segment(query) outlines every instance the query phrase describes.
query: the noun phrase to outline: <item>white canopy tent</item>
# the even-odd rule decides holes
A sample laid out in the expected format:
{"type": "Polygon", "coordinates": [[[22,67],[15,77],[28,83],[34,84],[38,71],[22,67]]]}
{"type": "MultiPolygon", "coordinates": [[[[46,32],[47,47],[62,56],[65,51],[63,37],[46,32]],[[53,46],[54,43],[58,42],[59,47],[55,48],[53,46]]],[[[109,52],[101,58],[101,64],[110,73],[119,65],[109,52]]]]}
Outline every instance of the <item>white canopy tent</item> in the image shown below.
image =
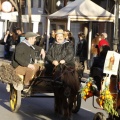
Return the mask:
{"type": "Polygon", "coordinates": [[[69,4],[65,7],[54,13],[50,15],[49,16],[50,19],[56,18],[54,19],[66,18],[70,18],[72,22],[73,21],[108,21],[112,22],[114,19],[114,15],[104,9],[96,4],[90,0],[77,0],[69,4]]]}
{"type": "Polygon", "coordinates": [[[47,50],[49,46],[49,41],[50,25],[50,19],[67,19],[67,29],[70,30],[70,25],[71,21],[88,21],[90,22],[89,27],[89,41],[88,45],[89,43],[88,52],[88,59],[90,59],[90,55],[91,43],[92,27],[92,21],[107,22],[114,22],[114,15],[107,11],[90,0],[77,0],[69,4],[63,8],[56,12],[50,15],[49,14],[48,21],[47,36],[48,36],[47,41],[47,50]]]}

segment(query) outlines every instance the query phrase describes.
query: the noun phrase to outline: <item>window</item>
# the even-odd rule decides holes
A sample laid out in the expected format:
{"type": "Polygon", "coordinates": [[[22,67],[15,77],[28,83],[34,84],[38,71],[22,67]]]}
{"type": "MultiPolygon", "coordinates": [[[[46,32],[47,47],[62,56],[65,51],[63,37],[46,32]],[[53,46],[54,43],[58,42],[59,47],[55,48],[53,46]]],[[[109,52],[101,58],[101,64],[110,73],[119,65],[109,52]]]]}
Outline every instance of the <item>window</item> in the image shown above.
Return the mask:
{"type": "Polygon", "coordinates": [[[50,29],[51,32],[53,29],[56,29],[56,24],[51,24],[50,29]]]}
{"type": "Polygon", "coordinates": [[[21,3],[22,6],[26,6],[26,1],[24,0],[22,0],[21,3]]]}

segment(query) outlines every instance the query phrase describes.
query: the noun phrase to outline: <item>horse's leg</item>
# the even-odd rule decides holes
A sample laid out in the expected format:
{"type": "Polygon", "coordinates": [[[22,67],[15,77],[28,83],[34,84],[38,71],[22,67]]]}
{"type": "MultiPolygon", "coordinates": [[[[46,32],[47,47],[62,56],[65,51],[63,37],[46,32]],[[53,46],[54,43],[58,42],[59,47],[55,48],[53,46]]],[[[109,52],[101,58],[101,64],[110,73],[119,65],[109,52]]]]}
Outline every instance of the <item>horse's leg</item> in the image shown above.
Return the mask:
{"type": "Polygon", "coordinates": [[[73,94],[69,97],[69,112],[70,110],[69,115],[70,117],[72,114],[73,104],[76,97],[75,93],[73,94]]]}
{"type": "Polygon", "coordinates": [[[65,95],[63,98],[63,117],[67,119],[69,118],[69,109],[68,102],[69,102],[67,97],[65,95]]]}
{"type": "Polygon", "coordinates": [[[71,90],[67,85],[64,89],[63,96],[64,100],[63,98],[63,116],[68,120],[70,120],[71,114],[70,113],[70,109],[69,111],[70,105],[69,107],[70,103],[71,90]]]}
{"type": "Polygon", "coordinates": [[[54,94],[54,108],[56,113],[58,113],[58,99],[57,94],[54,94]]]}
{"type": "Polygon", "coordinates": [[[75,93],[71,93],[68,99],[69,103],[68,101],[68,112],[69,110],[68,114],[69,112],[68,116],[68,120],[71,120],[72,118],[72,116],[73,104],[76,98],[76,94],[75,93]]]}
{"type": "Polygon", "coordinates": [[[62,114],[62,104],[61,106],[62,100],[61,93],[59,89],[56,89],[55,94],[54,92],[55,98],[55,112],[59,114],[62,114]]]}
{"type": "Polygon", "coordinates": [[[60,95],[56,92],[54,93],[55,99],[54,98],[55,102],[55,106],[54,104],[55,110],[56,111],[54,112],[59,113],[59,99],[58,95],[60,95]]]}

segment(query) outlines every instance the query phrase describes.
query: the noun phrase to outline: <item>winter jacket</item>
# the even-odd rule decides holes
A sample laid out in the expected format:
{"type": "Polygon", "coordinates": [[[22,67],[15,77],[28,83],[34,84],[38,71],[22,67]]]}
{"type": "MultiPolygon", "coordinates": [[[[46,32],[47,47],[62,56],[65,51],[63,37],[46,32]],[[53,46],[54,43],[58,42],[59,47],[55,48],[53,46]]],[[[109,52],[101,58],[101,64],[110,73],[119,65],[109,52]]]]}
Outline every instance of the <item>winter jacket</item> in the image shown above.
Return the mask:
{"type": "Polygon", "coordinates": [[[62,44],[59,44],[56,42],[50,47],[46,55],[46,60],[51,63],[52,63],[53,60],[58,60],[56,61],[65,60],[66,64],[73,65],[74,63],[74,50],[73,46],[70,42],[65,40],[66,41],[62,44]]]}
{"type": "Polygon", "coordinates": [[[109,44],[107,40],[103,39],[101,40],[100,40],[98,44],[98,48],[101,49],[99,48],[106,45],[109,46],[109,44]]]}
{"type": "Polygon", "coordinates": [[[16,48],[14,54],[13,53],[12,63],[11,63],[14,68],[18,67],[19,65],[22,66],[27,67],[29,63],[30,64],[33,64],[35,61],[35,52],[38,51],[40,52],[41,51],[41,47],[35,46],[36,45],[32,46],[25,44],[27,43],[22,42],[20,43],[16,46],[16,48]]]}
{"type": "Polygon", "coordinates": [[[80,59],[80,61],[84,61],[87,60],[87,41],[84,39],[80,40],[79,41],[79,42],[77,46],[76,57],[77,55],[80,59]]]}

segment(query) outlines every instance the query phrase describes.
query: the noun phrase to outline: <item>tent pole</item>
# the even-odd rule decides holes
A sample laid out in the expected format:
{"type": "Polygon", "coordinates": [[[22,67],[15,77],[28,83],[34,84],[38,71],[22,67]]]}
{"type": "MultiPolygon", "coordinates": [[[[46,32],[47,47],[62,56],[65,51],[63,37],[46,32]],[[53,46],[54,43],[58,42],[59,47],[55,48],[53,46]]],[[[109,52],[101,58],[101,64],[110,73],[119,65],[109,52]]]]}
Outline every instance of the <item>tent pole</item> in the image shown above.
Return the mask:
{"type": "Polygon", "coordinates": [[[92,32],[92,21],[90,21],[89,24],[89,32],[88,45],[88,61],[90,67],[90,63],[91,53],[91,44],[92,32]]]}
{"type": "Polygon", "coordinates": [[[70,17],[68,17],[67,29],[68,30],[70,30],[70,17]]]}
{"type": "Polygon", "coordinates": [[[47,41],[46,46],[46,50],[47,52],[49,47],[49,43],[50,31],[50,20],[51,19],[47,18],[47,41]]]}

